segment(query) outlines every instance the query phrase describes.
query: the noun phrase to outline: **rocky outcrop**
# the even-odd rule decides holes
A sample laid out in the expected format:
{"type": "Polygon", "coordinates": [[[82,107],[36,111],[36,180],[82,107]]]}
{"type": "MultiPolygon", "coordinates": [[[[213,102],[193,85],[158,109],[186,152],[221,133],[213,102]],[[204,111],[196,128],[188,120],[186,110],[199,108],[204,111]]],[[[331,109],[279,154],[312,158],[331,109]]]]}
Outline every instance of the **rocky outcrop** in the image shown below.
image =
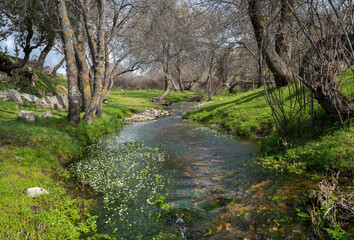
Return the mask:
{"type": "Polygon", "coordinates": [[[33,95],[28,94],[24,93],[20,93],[16,90],[15,89],[11,89],[11,90],[4,91],[0,91],[0,98],[5,99],[10,99],[16,102],[17,103],[24,103],[28,102],[35,103],[36,107],[46,108],[59,110],[64,109],[68,109],[68,104],[69,106],[68,100],[66,95],[62,93],[60,93],[54,96],[48,96],[40,99],[33,95]]]}
{"type": "Polygon", "coordinates": [[[50,193],[46,190],[42,188],[38,187],[33,187],[28,189],[27,189],[26,193],[28,196],[33,198],[41,195],[48,194],[50,193]]]}
{"type": "Polygon", "coordinates": [[[126,122],[140,122],[154,120],[160,117],[166,116],[169,115],[169,112],[165,110],[162,110],[152,109],[144,112],[143,113],[135,114],[134,115],[130,117],[125,119],[126,122]]]}
{"type": "Polygon", "coordinates": [[[52,111],[48,111],[44,113],[43,113],[38,117],[40,118],[49,118],[53,117],[53,112],[52,111]]]}
{"type": "Polygon", "coordinates": [[[21,94],[16,90],[14,89],[9,90],[7,92],[9,100],[10,99],[18,103],[23,103],[23,101],[21,97],[21,94]]]}
{"type": "Polygon", "coordinates": [[[18,115],[18,117],[27,121],[31,122],[35,121],[36,117],[36,115],[31,111],[22,110],[18,115]]]}
{"type": "Polygon", "coordinates": [[[68,101],[64,95],[56,95],[54,96],[48,96],[37,101],[36,103],[36,107],[47,108],[58,110],[58,109],[60,110],[64,108],[68,108],[68,101]]]}

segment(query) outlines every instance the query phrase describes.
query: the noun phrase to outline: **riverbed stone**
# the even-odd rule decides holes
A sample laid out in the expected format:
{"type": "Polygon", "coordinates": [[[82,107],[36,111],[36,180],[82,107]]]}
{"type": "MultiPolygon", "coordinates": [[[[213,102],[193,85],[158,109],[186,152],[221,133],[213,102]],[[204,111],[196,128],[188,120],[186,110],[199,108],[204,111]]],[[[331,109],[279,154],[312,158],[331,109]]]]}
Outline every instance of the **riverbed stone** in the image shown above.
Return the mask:
{"type": "Polygon", "coordinates": [[[130,122],[139,122],[155,120],[160,117],[161,117],[169,115],[169,112],[165,110],[152,109],[150,110],[146,110],[145,112],[132,115],[131,117],[125,119],[125,121],[130,122]]]}
{"type": "Polygon", "coordinates": [[[35,121],[36,117],[36,116],[32,111],[22,110],[18,115],[18,117],[24,119],[24,120],[32,122],[35,121]]]}
{"type": "Polygon", "coordinates": [[[50,193],[46,190],[42,188],[38,187],[31,187],[33,188],[28,188],[26,192],[26,193],[28,196],[33,198],[41,195],[48,194],[50,193]]]}
{"type": "Polygon", "coordinates": [[[7,91],[8,97],[8,98],[13,100],[14,101],[18,103],[23,103],[23,101],[21,97],[21,95],[17,90],[13,89],[7,91]]]}

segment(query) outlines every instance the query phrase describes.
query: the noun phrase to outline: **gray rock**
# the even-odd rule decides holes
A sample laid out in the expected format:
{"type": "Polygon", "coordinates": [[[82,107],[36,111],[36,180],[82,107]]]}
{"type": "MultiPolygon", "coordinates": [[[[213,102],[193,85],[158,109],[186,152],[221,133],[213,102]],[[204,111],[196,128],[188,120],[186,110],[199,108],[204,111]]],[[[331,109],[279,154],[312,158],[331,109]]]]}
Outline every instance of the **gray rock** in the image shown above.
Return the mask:
{"type": "Polygon", "coordinates": [[[48,194],[50,193],[46,190],[42,188],[38,187],[35,187],[27,189],[26,194],[30,197],[34,198],[34,197],[46,194],[48,194]]]}
{"type": "Polygon", "coordinates": [[[51,106],[47,103],[45,99],[40,99],[36,102],[35,106],[36,104],[36,107],[46,108],[50,108],[51,106]]]}
{"type": "Polygon", "coordinates": [[[13,89],[7,91],[8,97],[8,98],[13,100],[14,101],[18,103],[23,103],[23,101],[21,97],[21,95],[17,90],[13,89]]]}
{"type": "Polygon", "coordinates": [[[59,104],[64,108],[68,108],[69,103],[68,102],[67,96],[64,94],[60,94],[53,96],[56,97],[59,104]]]}
{"type": "Polygon", "coordinates": [[[22,110],[18,115],[18,117],[27,120],[25,121],[29,121],[31,122],[35,121],[36,117],[36,115],[31,111],[22,110]]]}
{"type": "Polygon", "coordinates": [[[150,109],[152,110],[146,110],[145,112],[137,114],[134,114],[134,115],[130,117],[125,119],[125,121],[130,122],[140,122],[154,120],[160,117],[166,116],[169,115],[169,112],[164,110],[150,109]]]}
{"type": "Polygon", "coordinates": [[[65,95],[64,94],[62,95],[48,96],[37,101],[36,103],[36,107],[48,108],[53,109],[59,109],[68,108],[68,101],[65,95]]]}
{"type": "Polygon", "coordinates": [[[21,94],[22,99],[26,101],[35,103],[36,102],[39,100],[35,95],[25,94],[21,94]]]}
{"type": "Polygon", "coordinates": [[[40,118],[49,118],[53,117],[53,112],[52,111],[48,111],[44,113],[43,113],[38,117],[40,118]]]}
{"type": "Polygon", "coordinates": [[[8,97],[8,93],[5,91],[0,91],[0,98],[4,98],[7,99],[8,97]]]}

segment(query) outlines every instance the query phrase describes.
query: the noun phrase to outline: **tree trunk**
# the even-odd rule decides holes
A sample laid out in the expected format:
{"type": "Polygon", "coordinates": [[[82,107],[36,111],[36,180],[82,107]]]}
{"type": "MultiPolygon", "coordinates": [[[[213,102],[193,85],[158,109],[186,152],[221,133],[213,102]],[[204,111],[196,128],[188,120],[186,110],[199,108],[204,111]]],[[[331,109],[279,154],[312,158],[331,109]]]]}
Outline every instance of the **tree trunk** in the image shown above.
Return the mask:
{"type": "Polygon", "coordinates": [[[52,71],[52,75],[56,75],[58,69],[62,66],[65,61],[65,55],[58,64],[54,66],[53,70],[52,71]]]}
{"type": "Polygon", "coordinates": [[[179,87],[181,92],[184,92],[184,90],[182,78],[182,59],[181,54],[180,52],[177,56],[177,63],[178,79],[179,87]]]}
{"type": "Polygon", "coordinates": [[[57,0],[56,3],[62,31],[61,36],[64,48],[66,61],[66,67],[68,87],[68,97],[69,103],[68,116],[68,120],[72,123],[76,124],[80,122],[80,95],[77,78],[77,70],[75,64],[75,53],[73,45],[73,37],[74,33],[73,33],[71,25],[69,21],[65,1],[57,0]]]}
{"type": "Polygon", "coordinates": [[[54,45],[56,36],[53,36],[53,37],[49,39],[48,43],[45,47],[41,52],[37,62],[37,67],[40,71],[41,70],[43,69],[45,60],[49,52],[50,52],[54,45]]]}
{"type": "MultiPolygon", "coordinates": [[[[106,0],[98,0],[99,16],[99,23],[97,31],[98,32],[97,37],[96,44],[97,42],[97,47],[95,47],[95,44],[92,38],[88,36],[90,51],[93,57],[94,65],[94,90],[92,98],[89,107],[85,113],[84,117],[84,121],[91,124],[93,120],[96,113],[98,104],[101,102],[102,90],[102,86],[104,79],[104,72],[105,50],[105,46],[107,43],[105,40],[106,27],[105,22],[106,24],[106,0]]],[[[88,16],[84,14],[86,24],[88,24],[88,16]]],[[[87,31],[89,35],[92,35],[87,31]]]]}
{"type": "Polygon", "coordinates": [[[23,51],[25,55],[22,61],[18,63],[11,63],[13,62],[5,63],[0,63],[0,71],[6,72],[9,76],[11,76],[11,72],[12,70],[17,68],[21,68],[27,64],[29,60],[32,50],[38,47],[39,46],[31,46],[31,41],[33,37],[34,33],[32,22],[30,19],[27,19],[26,29],[28,33],[27,34],[25,42],[25,46],[23,49],[23,51]]]}
{"type": "MultiPolygon", "coordinates": [[[[292,77],[289,66],[285,60],[284,56],[280,56],[275,50],[275,46],[271,46],[271,41],[267,38],[267,33],[264,28],[264,18],[261,11],[261,4],[262,0],[249,0],[248,8],[248,12],[251,22],[253,26],[258,47],[261,48],[261,44],[263,44],[262,51],[262,55],[268,67],[273,74],[276,82],[276,86],[279,87],[286,85],[291,81],[292,77]]],[[[283,31],[283,26],[277,29],[283,31]]],[[[285,36],[281,32],[278,36],[285,36]]]]}
{"type": "MultiPolygon", "coordinates": [[[[354,98],[349,99],[340,92],[337,82],[338,69],[335,69],[335,64],[331,61],[340,61],[349,57],[345,55],[351,51],[345,51],[342,49],[336,49],[337,45],[348,50],[350,48],[350,44],[354,45],[354,34],[349,35],[349,36],[344,35],[335,38],[335,44],[331,43],[331,38],[323,39],[319,41],[311,48],[307,51],[302,60],[299,75],[300,80],[313,92],[315,98],[324,110],[327,116],[333,119],[341,122],[354,116],[354,98]],[[327,54],[331,52],[336,54],[334,56],[330,54],[327,54]],[[347,37],[349,37],[351,43],[347,41],[347,37]],[[330,67],[334,67],[331,70],[330,67]]],[[[351,60],[350,65],[354,65],[354,58],[349,56],[351,60]]]]}
{"type": "MultiPolygon", "coordinates": [[[[290,63],[291,55],[292,51],[291,50],[291,40],[289,36],[289,29],[291,29],[293,25],[293,16],[290,9],[294,8],[294,0],[281,0],[280,20],[277,31],[275,35],[275,50],[278,55],[282,60],[288,64],[290,63]]],[[[278,75],[274,75],[275,83],[278,88],[288,85],[288,80],[278,75]]]]}
{"type": "Polygon", "coordinates": [[[79,73],[78,74],[78,80],[80,84],[80,88],[82,99],[82,109],[85,113],[89,108],[89,107],[91,100],[91,88],[89,72],[89,68],[87,64],[86,57],[86,52],[84,36],[85,33],[84,28],[84,20],[82,16],[80,16],[80,20],[78,26],[77,32],[76,34],[77,38],[77,43],[75,49],[76,59],[79,73]]]}

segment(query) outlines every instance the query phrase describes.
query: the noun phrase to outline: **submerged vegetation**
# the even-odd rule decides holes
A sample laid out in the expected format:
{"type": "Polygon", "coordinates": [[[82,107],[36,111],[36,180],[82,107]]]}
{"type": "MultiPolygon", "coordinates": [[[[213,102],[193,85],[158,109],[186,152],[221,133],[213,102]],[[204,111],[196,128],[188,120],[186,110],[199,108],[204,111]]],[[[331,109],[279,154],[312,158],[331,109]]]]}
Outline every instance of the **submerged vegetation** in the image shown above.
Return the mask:
{"type": "Polygon", "coordinates": [[[130,142],[119,144],[115,143],[114,139],[105,139],[89,148],[88,157],[83,159],[72,166],[72,170],[78,181],[85,185],[90,186],[96,193],[100,194],[101,207],[94,212],[98,217],[97,221],[98,225],[97,232],[101,238],[105,235],[118,239],[151,239],[160,232],[159,213],[159,207],[164,201],[164,196],[166,180],[164,176],[157,173],[166,156],[159,148],[150,149],[143,144],[136,142],[130,142]]]}

